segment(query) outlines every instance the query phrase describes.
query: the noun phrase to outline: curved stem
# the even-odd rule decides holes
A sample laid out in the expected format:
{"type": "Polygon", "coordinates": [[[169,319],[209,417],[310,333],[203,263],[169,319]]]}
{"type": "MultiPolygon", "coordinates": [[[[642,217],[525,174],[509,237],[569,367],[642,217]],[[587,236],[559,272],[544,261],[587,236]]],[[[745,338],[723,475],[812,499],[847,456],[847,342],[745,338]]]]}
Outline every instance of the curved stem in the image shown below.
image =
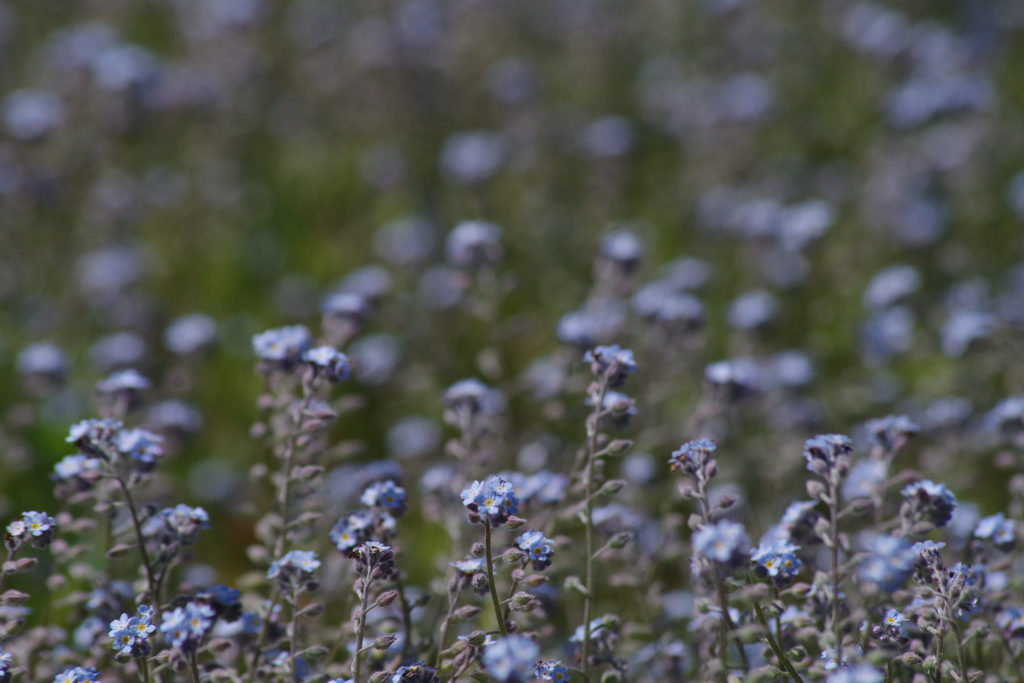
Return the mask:
{"type": "MultiPolygon", "coordinates": [[[[147,551],[143,534],[135,503],[129,488],[123,479],[119,476],[114,477],[119,483],[124,493],[127,505],[130,511],[131,516],[147,578],[147,592],[153,594],[157,584],[152,565],[147,551]]],[[[154,606],[159,610],[159,604],[154,606]]]]}
{"type": "Polygon", "coordinates": [[[489,517],[485,516],[483,522],[485,530],[485,548],[487,564],[488,580],[494,610],[500,632],[503,637],[507,636],[507,632],[504,619],[502,613],[495,583],[491,545],[491,530],[489,517]]]}

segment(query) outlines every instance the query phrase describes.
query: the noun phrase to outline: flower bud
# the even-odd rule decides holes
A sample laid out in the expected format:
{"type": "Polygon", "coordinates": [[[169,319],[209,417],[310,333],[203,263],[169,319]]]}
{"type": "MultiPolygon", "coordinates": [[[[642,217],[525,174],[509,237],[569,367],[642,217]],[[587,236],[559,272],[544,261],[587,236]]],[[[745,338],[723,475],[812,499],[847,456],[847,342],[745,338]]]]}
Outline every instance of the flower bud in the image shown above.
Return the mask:
{"type": "Polygon", "coordinates": [[[620,549],[626,546],[633,537],[632,532],[624,531],[616,534],[609,542],[609,547],[616,549],[620,549]]]}
{"type": "Polygon", "coordinates": [[[485,552],[485,545],[479,542],[475,542],[471,548],[471,552],[474,556],[479,557],[483,556],[485,552]]]}
{"type": "Polygon", "coordinates": [[[502,526],[508,530],[514,530],[526,524],[527,520],[523,518],[519,517],[515,515],[510,515],[507,520],[502,526]]]}
{"type": "Polygon", "coordinates": [[[454,615],[461,621],[466,621],[474,618],[480,614],[481,608],[475,605],[466,605],[455,611],[454,615]]]}
{"type": "Polygon", "coordinates": [[[609,443],[606,449],[609,455],[620,455],[633,446],[633,442],[631,440],[619,439],[609,443]]]}
{"type": "Polygon", "coordinates": [[[909,666],[915,666],[919,665],[922,661],[921,656],[916,653],[912,652],[905,652],[901,657],[902,661],[909,666]]]}
{"type": "Polygon", "coordinates": [[[483,646],[486,641],[486,633],[479,631],[473,631],[469,636],[467,640],[471,646],[475,647],[479,647],[483,646]]]}
{"type": "Polygon", "coordinates": [[[624,480],[617,479],[608,481],[600,488],[599,494],[604,495],[613,495],[622,489],[628,483],[624,480]]]}
{"type": "Polygon", "coordinates": [[[29,594],[17,590],[11,589],[0,595],[0,604],[10,605],[14,606],[22,604],[30,597],[29,594]]]}
{"type": "Polygon", "coordinates": [[[391,605],[399,595],[398,590],[389,590],[382,593],[377,597],[376,602],[377,606],[382,607],[387,607],[391,605]]]}
{"type": "Polygon", "coordinates": [[[123,556],[130,550],[131,546],[124,544],[117,544],[109,549],[107,553],[107,558],[118,558],[123,556]]]}
{"type": "Polygon", "coordinates": [[[717,506],[720,509],[728,509],[732,507],[737,501],[737,497],[733,495],[725,494],[718,499],[717,506]]]}
{"type": "Polygon", "coordinates": [[[372,645],[373,649],[381,651],[385,651],[396,641],[397,637],[394,635],[385,635],[377,638],[372,645]]]}
{"type": "Polygon", "coordinates": [[[484,592],[489,588],[489,583],[487,575],[483,573],[476,573],[470,582],[475,590],[480,592],[484,592]]]}
{"type": "Polygon", "coordinates": [[[806,482],[806,488],[808,495],[812,498],[819,500],[823,499],[825,497],[826,489],[825,484],[817,480],[810,480],[806,482]]]}
{"type": "Polygon", "coordinates": [[[501,557],[504,562],[511,564],[521,561],[525,555],[524,551],[518,548],[510,548],[503,553],[501,557]]]}
{"type": "Polygon", "coordinates": [[[524,582],[530,587],[537,587],[544,584],[548,581],[548,577],[544,575],[538,574],[533,574],[526,578],[524,582]]]}

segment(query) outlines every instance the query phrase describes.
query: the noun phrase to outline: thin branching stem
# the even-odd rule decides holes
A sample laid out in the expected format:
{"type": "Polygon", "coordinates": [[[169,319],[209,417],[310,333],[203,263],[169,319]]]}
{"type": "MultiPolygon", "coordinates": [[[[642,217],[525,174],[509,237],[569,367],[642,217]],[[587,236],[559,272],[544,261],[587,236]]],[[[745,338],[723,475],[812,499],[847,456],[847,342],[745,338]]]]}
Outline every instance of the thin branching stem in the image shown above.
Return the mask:
{"type": "Polygon", "coordinates": [[[584,595],[583,638],[581,653],[581,664],[584,677],[589,680],[589,658],[591,635],[592,608],[594,588],[594,529],[593,519],[594,471],[600,422],[607,388],[607,381],[602,379],[594,396],[594,409],[586,422],[587,438],[586,461],[584,467],[585,489],[584,512],[586,555],[586,564],[585,575],[586,591],[584,595]]]}

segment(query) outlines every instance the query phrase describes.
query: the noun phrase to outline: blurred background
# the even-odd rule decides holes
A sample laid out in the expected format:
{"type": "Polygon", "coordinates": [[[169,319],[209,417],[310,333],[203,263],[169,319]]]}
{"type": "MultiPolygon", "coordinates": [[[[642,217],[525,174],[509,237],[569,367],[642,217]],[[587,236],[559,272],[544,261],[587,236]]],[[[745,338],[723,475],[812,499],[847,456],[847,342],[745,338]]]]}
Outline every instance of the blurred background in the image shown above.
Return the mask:
{"type": "MultiPolygon", "coordinates": [[[[1024,387],[1021,335],[1024,314],[1024,4],[1011,0],[821,0],[395,0],[346,3],[335,0],[3,0],[0,4],[0,514],[59,509],[48,475],[70,448],[63,441],[70,423],[92,415],[95,383],[115,370],[135,367],[154,382],[142,421],[171,437],[175,454],[151,494],[155,501],[204,505],[215,522],[196,552],[226,582],[246,571],[253,515],[267,503],[247,482],[251,465],[269,461],[265,444],[249,436],[260,386],[249,338],[266,328],[302,322],[317,330],[322,312],[351,322],[356,333],[345,348],[356,368],[327,483],[344,501],[368,462],[396,460],[410,488],[444,456],[443,390],[472,375],[501,390],[495,429],[498,459],[506,468],[566,470],[583,434],[584,347],[613,340],[637,351],[637,417],[624,434],[638,443],[620,468],[640,500],[661,485],[669,452],[696,429],[690,415],[708,402],[705,384],[724,373],[749,396],[698,424],[722,440],[723,477],[775,515],[799,496],[800,443],[818,430],[853,433],[865,419],[906,411],[926,430],[901,467],[921,467],[987,512],[1002,508],[1015,456],[1003,452],[992,407],[1024,387]],[[484,268],[461,261],[447,234],[468,219],[500,225],[500,247],[484,268]]],[[[429,543],[408,547],[414,581],[431,575],[430,558],[447,550],[443,526],[413,516],[429,543]]],[[[663,491],[664,510],[686,509],[663,491]]]]}

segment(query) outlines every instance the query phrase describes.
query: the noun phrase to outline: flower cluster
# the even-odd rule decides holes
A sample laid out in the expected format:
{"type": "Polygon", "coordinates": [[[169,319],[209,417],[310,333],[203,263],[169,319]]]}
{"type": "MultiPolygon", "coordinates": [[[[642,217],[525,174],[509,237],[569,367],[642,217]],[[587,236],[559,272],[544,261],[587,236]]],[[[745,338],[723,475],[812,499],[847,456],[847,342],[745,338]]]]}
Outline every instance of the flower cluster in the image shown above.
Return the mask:
{"type": "Polygon", "coordinates": [[[868,553],[858,566],[858,574],[862,580],[877,584],[880,590],[887,592],[895,591],[906,581],[918,555],[908,542],[899,537],[878,534],[872,538],[867,549],[868,553]]]}
{"type": "Polygon", "coordinates": [[[207,605],[194,602],[190,602],[183,607],[177,607],[172,612],[164,614],[159,629],[170,646],[187,650],[195,650],[213,624],[215,614],[213,609],[207,605]]]}
{"type": "Polygon", "coordinates": [[[629,376],[636,372],[637,367],[632,350],[613,345],[599,346],[585,353],[583,360],[591,365],[591,369],[594,375],[605,382],[609,388],[615,389],[624,385],[629,376]]]}
{"type": "Polygon", "coordinates": [[[393,574],[395,570],[394,553],[391,547],[374,541],[368,541],[352,550],[349,555],[354,560],[358,571],[376,578],[387,578],[393,574]]]}
{"type": "Polygon", "coordinates": [[[484,649],[482,660],[487,672],[493,679],[502,683],[524,683],[535,674],[539,652],[538,646],[530,639],[523,636],[513,635],[498,639],[484,649]]]}
{"type": "Polygon", "coordinates": [[[519,548],[527,553],[527,557],[532,563],[533,568],[538,571],[543,570],[550,566],[554,552],[554,541],[546,537],[543,532],[530,530],[516,538],[516,543],[519,548]]]}
{"type": "Polygon", "coordinates": [[[30,511],[23,513],[21,520],[15,520],[7,525],[5,539],[9,549],[17,548],[26,541],[30,541],[34,547],[41,548],[48,547],[52,541],[55,528],[57,523],[55,518],[43,512],[30,511]]]}
{"type": "Polygon", "coordinates": [[[397,517],[402,516],[406,509],[407,495],[405,489],[397,485],[392,479],[372,484],[365,490],[360,499],[363,504],[373,508],[379,508],[397,517]]]}
{"type": "Polygon", "coordinates": [[[849,468],[848,454],[852,451],[852,442],[849,437],[838,434],[822,434],[807,440],[805,444],[803,453],[807,469],[822,476],[832,476],[833,472],[838,471],[844,475],[849,468]]]}
{"type": "Polygon", "coordinates": [[[704,525],[693,534],[693,547],[695,552],[708,559],[727,565],[737,567],[743,564],[750,556],[750,540],[743,525],[723,518],[716,523],[704,525]]]}
{"type": "Polygon", "coordinates": [[[929,480],[923,480],[906,486],[900,493],[907,499],[901,512],[904,517],[914,523],[923,522],[938,527],[945,526],[951,518],[957,503],[955,495],[942,484],[938,484],[929,480]]]}
{"type": "MultiPolygon", "coordinates": [[[[110,622],[110,629],[108,636],[113,639],[113,648],[122,654],[137,658],[149,655],[151,648],[149,641],[150,635],[156,631],[156,626],[152,624],[153,608],[141,604],[138,609],[138,616],[129,617],[127,613],[123,613],[119,618],[110,622]]],[[[169,623],[165,619],[164,623],[169,623]]]]}
{"type": "Polygon", "coordinates": [[[301,359],[302,355],[313,346],[313,338],[308,328],[302,325],[294,325],[276,329],[272,329],[256,335],[252,339],[252,347],[257,357],[264,361],[281,364],[293,363],[301,359]]]}
{"type": "Polygon", "coordinates": [[[481,518],[484,522],[496,527],[507,522],[510,516],[518,513],[519,500],[515,494],[514,485],[498,476],[493,476],[487,481],[476,481],[461,492],[463,505],[481,518]]]}
{"type": "Polygon", "coordinates": [[[760,575],[769,577],[776,586],[784,587],[790,584],[799,571],[802,563],[795,553],[801,548],[782,540],[776,540],[758,546],[751,554],[751,559],[755,565],[755,571],[760,575]]]}
{"type": "Polygon", "coordinates": [[[292,550],[271,564],[267,572],[267,578],[271,579],[278,578],[283,582],[287,582],[293,579],[309,579],[321,564],[315,552],[311,551],[292,550]]]}

